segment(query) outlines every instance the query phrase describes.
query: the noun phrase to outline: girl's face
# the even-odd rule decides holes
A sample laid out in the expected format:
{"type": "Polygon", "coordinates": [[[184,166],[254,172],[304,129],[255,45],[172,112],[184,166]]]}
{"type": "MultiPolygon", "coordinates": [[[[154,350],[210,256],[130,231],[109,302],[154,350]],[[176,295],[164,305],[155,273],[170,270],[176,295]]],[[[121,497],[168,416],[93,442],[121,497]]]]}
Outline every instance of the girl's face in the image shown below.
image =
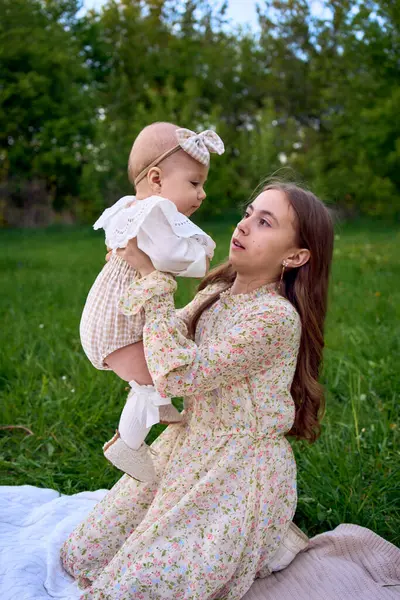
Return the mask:
{"type": "Polygon", "coordinates": [[[239,273],[252,274],[256,277],[265,277],[273,279],[279,278],[283,261],[295,254],[298,249],[296,242],[296,223],[294,211],[284,193],[279,190],[270,189],[263,192],[246,208],[243,218],[237,225],[232,237],[230,246],[229,259],[234,269],[239,273]]]}

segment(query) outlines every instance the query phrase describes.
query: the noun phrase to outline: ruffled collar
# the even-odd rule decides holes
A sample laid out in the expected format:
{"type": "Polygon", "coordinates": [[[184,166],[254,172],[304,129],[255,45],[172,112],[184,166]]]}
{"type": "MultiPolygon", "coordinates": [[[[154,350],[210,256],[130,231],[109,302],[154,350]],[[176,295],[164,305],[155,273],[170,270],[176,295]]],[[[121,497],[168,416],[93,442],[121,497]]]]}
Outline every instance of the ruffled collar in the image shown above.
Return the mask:
{"type": "Polygon", "coordinates": [[[234,303],[239,302],[248,301],[262,296],[268,293],[279,294],[279,284],[276,282],[272,282],[263,285],[250,292],[246,293],[232,294],[231,292],[232,286],[225,290],[220,293],[220,299],[226,302],[234,303]]]}

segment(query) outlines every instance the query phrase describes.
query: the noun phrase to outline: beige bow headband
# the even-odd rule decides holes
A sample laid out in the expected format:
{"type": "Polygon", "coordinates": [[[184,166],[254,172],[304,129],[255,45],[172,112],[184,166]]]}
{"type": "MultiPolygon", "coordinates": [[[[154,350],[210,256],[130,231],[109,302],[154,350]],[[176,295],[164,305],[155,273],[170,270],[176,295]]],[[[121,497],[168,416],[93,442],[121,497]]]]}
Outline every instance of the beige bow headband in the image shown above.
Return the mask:
{"type": "Polygon", "coordinates": [[[223,141],[213,130],[206,130],[198,134],[188,129],[180,128],[176,130],[176,135],[178,143],[177,145],[163,153],[145,168],[139,174],[135,179],[135,187],[145,177],[150,169],[158,165],[164,160],[179,150],[182,149],[193,158],[204,165],[208,165],[210,161],[210,153],[223,154],[225,150],[223,141]]]}

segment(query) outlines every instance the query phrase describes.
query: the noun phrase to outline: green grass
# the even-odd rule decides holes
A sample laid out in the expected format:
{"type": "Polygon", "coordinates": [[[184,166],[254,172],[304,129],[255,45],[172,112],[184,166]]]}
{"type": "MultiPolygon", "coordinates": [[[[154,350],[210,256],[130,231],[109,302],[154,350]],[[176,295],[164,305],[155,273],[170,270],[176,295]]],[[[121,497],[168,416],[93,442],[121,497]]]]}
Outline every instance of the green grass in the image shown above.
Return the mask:
{"type": "MultiPolygon", "coordinates": [[[[44,231],[0,231],[1,341],[0,386],[1,402],[0,424],[22,425],[32,430],[33,436],[20,429],[0,430],[0,484],[27,484],[55,488],[64,493],[73,493],[87,489],[109,488],[121,475],[104,460],[100,446],[113,433],[125,398],[124,383],[111,373],[95,371],[80,348],[78,325],[86,294],[103,261],[104,251],[102,236],[87,229],[63,228],[44,231]]],[[[352,522],[368,527],[395,543],[400,541],[399,413],[400,267],[399,261],[400,233],[395,228],[370,223],[341,225],[337,234],[326,342],[325,363],[322,379],[327,391],[327,408],[322,435],[316,444],[293,443],[298,466],[299,499],[296,521],[310,536],[331,528],[342,522],[352,522]]],[[[230,225],[211,224],[208,229],[218,242],[217,261],[224,257],[231,231],[230,225]]],[[[196,281],[181,281],[177,301],[180,306],[189,300],[196,285],[196,281]]],[[[164,428],[158,425],[151,433],[150,442],[164,428]]]]}

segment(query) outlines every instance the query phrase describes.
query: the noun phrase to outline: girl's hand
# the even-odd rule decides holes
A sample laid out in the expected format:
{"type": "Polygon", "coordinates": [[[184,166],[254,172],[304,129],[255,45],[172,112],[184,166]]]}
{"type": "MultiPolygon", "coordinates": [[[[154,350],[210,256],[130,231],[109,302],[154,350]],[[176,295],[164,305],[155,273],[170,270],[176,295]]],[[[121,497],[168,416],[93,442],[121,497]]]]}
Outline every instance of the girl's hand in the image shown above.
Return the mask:
{"type": "Polygon", "coordinates": [[[135,269],[140,272],[141,276],[144,277],[149,274],[156,270],[149,257],[142,251],[138,248],[137,243],[137,239],[133,237],[128,243],[126,248],[117,249],[117,254],[122,258],[131,266],[135,269]]]}

